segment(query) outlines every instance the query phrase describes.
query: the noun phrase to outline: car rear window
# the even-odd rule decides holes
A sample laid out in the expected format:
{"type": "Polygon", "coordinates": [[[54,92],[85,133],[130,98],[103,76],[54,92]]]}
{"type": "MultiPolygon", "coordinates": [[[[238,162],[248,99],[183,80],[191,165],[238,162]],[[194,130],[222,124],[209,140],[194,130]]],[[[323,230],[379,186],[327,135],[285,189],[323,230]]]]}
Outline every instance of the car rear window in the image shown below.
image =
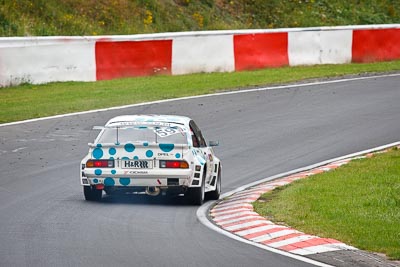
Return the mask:
{"type": "Polygon", "coordinates": [[[177,127],[139,127],[115,128],[106,128],[99,137],[97,141],[99,143],[122,143],[137,142],[160,143],[187,144],[187,139],[186,134],[181,128],[177,127]]]}

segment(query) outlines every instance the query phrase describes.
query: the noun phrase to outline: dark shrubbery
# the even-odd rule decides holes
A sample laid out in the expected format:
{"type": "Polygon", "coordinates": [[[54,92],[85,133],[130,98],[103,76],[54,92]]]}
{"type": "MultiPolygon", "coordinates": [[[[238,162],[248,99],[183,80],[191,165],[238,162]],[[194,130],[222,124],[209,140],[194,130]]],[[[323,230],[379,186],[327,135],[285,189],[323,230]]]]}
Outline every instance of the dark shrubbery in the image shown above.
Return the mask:
{"type": "Polygon", "coordinates": [[[0,0],[0,36],[37,36],[60,35],[108,35],[186,31],[236,29],[248,29],[322,26],[400,23],[400,10],[398,6],[398,0],[367,0],[363,1],[349,0],[339,0],[335,1],[323,0],[289,0],[285,1],[277,0],[203,0],[199,1],[189,0],[167,0],[163,1],[149,0],[88,0],[84,1],[78,0],[45,0],[15,1],[0,0]]]}

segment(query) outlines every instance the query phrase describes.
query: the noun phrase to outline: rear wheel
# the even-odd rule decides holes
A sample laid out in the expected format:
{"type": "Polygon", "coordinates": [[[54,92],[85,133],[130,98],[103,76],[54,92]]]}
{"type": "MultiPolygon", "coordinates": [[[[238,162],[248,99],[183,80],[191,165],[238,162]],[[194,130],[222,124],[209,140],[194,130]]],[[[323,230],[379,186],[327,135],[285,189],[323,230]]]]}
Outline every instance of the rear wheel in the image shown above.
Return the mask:
{"type": "Polygon", "coordinates": [[[201,205],[204,203],[205,195],[205,176],[206,172],[204,171],[203,177],[201,182],[201,186],[200,187],[190,188],[186,194],[188,194],[188,198],[191,203],[195,205],[201,205]]]}
{"type": "Polygon", "coordinates": [[[208,193],[207,192],[207,197],[212,200],[218,200],[220,196],[221,190],[221,167],[219,167],[218,175],[217,177],[216,186],[215,190],[208,193]]]}
{"type": "Polygon", "coordinates": [[[85,200],[90,201],[100,201],[102,197],[102,190],[99,190],[93,187],[89,186],[83,186],[83,188],[85,200]]]}

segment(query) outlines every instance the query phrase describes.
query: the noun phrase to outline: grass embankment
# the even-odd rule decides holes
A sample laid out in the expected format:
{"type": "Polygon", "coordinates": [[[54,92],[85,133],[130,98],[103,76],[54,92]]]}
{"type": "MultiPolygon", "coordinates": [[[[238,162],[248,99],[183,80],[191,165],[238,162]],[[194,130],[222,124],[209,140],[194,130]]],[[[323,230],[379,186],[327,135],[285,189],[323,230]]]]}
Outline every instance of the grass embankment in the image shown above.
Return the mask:
{"type": "Polygon", "coordinates": [[[0,36],[40,36],[63,35],[108,35],[205,30],[251,29],[347,25],[382,24],[398,23],[400,19],[400,13],[398,7],[398,0],[379,0],[357,1],[338,0],[334,1],[326,0],[307,0],[303,1],[295,0],[284,1],[276,0],[237,0],[233,1],[199,0],[169,0],[159,1],[155,0],[137,1],[115,0],[111,1],[101,0],[96,1],[64,0],[7,1],[3,0],[0,4],[0,36]]]}
{"type": "Polygon", "coordinates": [[[63,82],[40,85],[27,84],[8,88],[0,88],[0,123],[16,121],[60,114],[138,103],[156,100],[211,93],[229,89],[230,90],[241,88],[298,81],[311,78],[328,77],[371,72],[383,72],[395,70],[400,70],[400,61],[364,64],[330,65],[324,65],[308,67],[291,67],[230,73],[218,73],[171,76],[157,76],[121,79],[116,80],[92,82],[63,82]]]}
{"type": "Polygon", "coordinates": [[[312,176],[265,194],[261,198],[264,202],[255,202],[254,207],[258,213],[277,222],[284,222],[294,228],[309,234],[337,239],[360,249],[383,253],[392,259],[400,260],[400,149],[394,149],[387,153],[377,154],[371,158],[355,160],[344,166],[332,171],[312,176]]]}

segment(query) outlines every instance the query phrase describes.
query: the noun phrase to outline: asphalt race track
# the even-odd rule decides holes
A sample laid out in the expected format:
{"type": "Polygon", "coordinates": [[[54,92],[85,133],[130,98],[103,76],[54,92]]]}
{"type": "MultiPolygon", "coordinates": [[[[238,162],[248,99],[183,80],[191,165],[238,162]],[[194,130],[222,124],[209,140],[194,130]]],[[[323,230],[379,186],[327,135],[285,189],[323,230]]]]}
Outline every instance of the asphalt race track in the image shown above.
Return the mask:
{"type": "Polygon", "coordinates": [[[220,140],[220,146],[215,149],[223,164],[223,193],[245,184],[270,176],[339,156],[394,142],[400,141],[400,76],[393,76],[307,86],[294,86],[284,89],[255,91],[182,100],[116,110],[99,112],[0,127],[0,266],[275,266],[312,266],[306,263],[282,256],[230,239],[203,226],[196,218],[197,206],[188,205],[180,198],[170,200],[140,196],[125,198],[104,198],[101,203],[85,202],[79,180],[79,162],[88,151],[87,145],[97,134],[97,130],[91,130],[94,125],[103,125],[109,119],[117,115],[128,114],[158,113],[186,115],[195,119],[208,140],[220,140]]]}

